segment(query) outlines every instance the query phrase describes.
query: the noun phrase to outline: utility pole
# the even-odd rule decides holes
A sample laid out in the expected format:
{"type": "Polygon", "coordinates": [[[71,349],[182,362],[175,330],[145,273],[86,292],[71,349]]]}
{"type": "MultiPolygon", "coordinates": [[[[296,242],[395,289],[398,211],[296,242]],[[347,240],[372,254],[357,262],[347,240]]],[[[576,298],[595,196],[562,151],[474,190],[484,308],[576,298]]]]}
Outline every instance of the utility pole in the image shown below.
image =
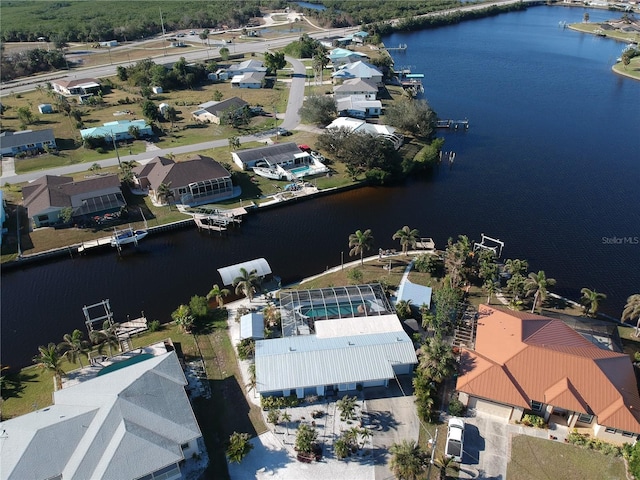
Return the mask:
{"type": "Polygon", "coordinates": [[[161,23],[163,42],[164,49],[164,53],[165,57],[167,55],[166,44],[166,34],[163,21],[163,16],[161,10],[161,8],[159,8],[160,14],[161,23]]]}
{"type": "Polygon", "coordinates": [[[115,137],[112,130],[111,131],[111,135],[112,141],[118,161],[119,169],[122,170],[122,166],[121,161],[119,154],[119,153],[115,139],[115,137]]]}

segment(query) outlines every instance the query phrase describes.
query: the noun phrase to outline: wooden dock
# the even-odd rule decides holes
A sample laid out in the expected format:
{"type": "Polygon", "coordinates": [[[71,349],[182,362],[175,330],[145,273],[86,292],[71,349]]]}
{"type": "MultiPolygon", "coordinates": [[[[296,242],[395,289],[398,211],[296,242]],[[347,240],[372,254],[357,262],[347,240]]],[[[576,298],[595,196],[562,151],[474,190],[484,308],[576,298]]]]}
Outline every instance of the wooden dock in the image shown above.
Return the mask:
{"type": "Polygon", "coordinates": [[[437,128],[444,128],[451,129],[451,128],[456,130],[461,129],[465,129],[465,130],[469,128],[469,123],[468,119],[460,120],[444,119],[446,120],[437,120],[437,128]]]}

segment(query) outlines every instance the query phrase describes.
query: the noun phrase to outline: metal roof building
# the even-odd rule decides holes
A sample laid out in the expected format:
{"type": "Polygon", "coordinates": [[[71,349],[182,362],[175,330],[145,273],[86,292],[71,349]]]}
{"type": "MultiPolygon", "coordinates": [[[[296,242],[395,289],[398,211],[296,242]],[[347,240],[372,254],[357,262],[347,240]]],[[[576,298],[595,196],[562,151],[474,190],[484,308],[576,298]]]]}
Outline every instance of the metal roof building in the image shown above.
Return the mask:
{"type": "Polygon", "coordinates": [[[265,258],[260,258],[218,269],[219,275],[220,273],[224,285],[229,285],[233,284],[234,279],[240,275],[240,269],[244,268],[248,272],[255,270],[258,277],[264,277],[272,273],[271,268],[265,258]]]}
{"type": "Polygon", "coordinates": [[[355,390],[359,384],[363,387],[388,385],[388,381],[399,374],[410,373],[417,359],[413,342],[404,331],[389,332],[328,338],[320,338],[315,335],[303,335],[260,341],[256,342],[255,360],[257,385],[256,390],[263,395],[289,395],[294,392],[300,399],[306,395],[329,395],[333,392],[355,390]]]}

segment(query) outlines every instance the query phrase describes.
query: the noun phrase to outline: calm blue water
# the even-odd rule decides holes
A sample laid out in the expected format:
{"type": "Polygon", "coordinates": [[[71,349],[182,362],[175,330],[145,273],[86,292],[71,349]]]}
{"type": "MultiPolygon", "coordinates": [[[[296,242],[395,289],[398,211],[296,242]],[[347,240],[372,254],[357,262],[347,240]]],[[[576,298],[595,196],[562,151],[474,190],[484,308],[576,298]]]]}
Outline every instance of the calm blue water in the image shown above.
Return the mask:
{"type": "Polygon", "coordinates": [[[301,1],[295,3],[300,6],[300,7],[312,9],[322,11],[322,10],[326,10],[326,7],[320,4],[317,4],[301,1]]]}
{"type": "MultiPolygon", "coordinates": [[[[348,262],[348,235],[358,229],[371,228],[378,248],[400,248],[390,236],[405,224],[420,230],[422,235],[434,237],[438,247],[444,247],[448,237],[465,234],[478,241],[482,232],[506,241],[504,257],[529,259],[532,269],[543,269],[559,282],[554,291],[577,299],[583,286],[608,294],[601,311],[618,317],[628,295],[640,292],[640,245],[617,244],[602,238],[640,237],[640,82],[621,78],[610,72],[610,65],[620,54],[623,44],[558,28],[559,21],[580,22],[583,8],[535,7],[530,10],[428,31],[392,35],[384,40],[387,45],[408,44],[407,53],[396,56],[396,63],[425,74],[426,97],[442,118],[470,118],[471,128],[466,132],[446,134],[445,149],[458,152],[453,168],[442,167],[428,180],[416,180],[393,188],[366,188],[297,204],[247,217],[241,228],[222,236],[189,230],[145,238],[139,253],[119,258],[111,251],[2,273],[1,334],[2,364],[28,365],[38,345],[61,340],[63,334],[84,326],[82,307],[108,297],[119,322],[144,310],[149,319],[169,320],[170,312],[195,294],[204,295],[221,279],[216,268],[264,256],[285,284],[341,263],[341,252],[348,262]]],[[[608,18],[609,12],[590,10],[591,19],[608,18]]]]}

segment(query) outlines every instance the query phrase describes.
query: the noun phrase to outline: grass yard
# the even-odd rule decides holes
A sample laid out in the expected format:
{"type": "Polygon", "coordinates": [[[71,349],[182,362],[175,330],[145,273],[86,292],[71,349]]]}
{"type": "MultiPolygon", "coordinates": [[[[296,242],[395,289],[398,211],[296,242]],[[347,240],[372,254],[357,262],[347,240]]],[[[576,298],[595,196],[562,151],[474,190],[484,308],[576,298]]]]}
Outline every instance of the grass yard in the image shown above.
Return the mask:
{"type": "Polygon", "coordinates": [[[522,480],[546,480],[560,477],[564,480],[620,480],[626,478],[624,464],[621,457],[610,457],[597,452],[572,445],[526,436],[517,436],[512,438],[511,447],[511,459],[507,467],[507,478],[522,480]]]}

